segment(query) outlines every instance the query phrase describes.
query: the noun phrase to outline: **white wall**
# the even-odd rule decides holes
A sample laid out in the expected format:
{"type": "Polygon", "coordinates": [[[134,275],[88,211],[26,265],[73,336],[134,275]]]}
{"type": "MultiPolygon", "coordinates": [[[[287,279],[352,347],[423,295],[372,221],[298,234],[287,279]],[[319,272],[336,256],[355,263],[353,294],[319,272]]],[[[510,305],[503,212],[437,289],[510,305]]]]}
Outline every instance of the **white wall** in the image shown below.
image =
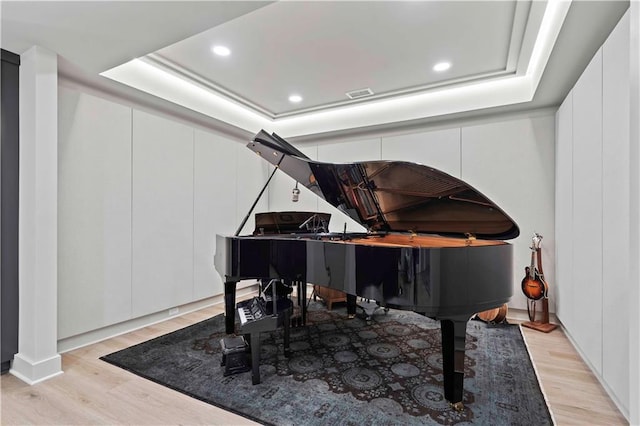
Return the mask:
{"type": "Polygon", "coordinates": [[[133,109],[132,156],[132,316],[136,317],[193,301],[193,239],[194,231],[193,210],[194,204],[193,129],[187,125],[133,109]]]}
{"type": "Polygon", "coordinates": [[[61,86],[59,90],[59,152],[58,241],[58,332],[60,338],[129,319],[131,312],[131,108],[78,92],[61,86]]]}
{"type": "MultiPolygon", "coordinates": [[[[555,280],[554,243],[554,134],[555,118],[551,110],[453,124],[449,127],[429,129],[407,134],[391,135],[339,142],[319,142],[301,146],[308,152],[318,151],[317,160],[337,163],[370,160],[397,160],[414,162],[434,167],[456,177],[461,178],[487,196],[505,210],[520,227],[521,236],[514,240],[514,263],[513,296],[509,306],[526,310],[526,299],[521,290],[521,281],[524,276],[524,267],[529,264],[531,237],[534,231],[544,235],[543,252],[545,277],[552,285],[552,311],[553,307],[553,284],[555,280]]],[[[296,209],[296,204],[290,201],[291,189],[295,182],[287,178],[270,185],[270,210],[296,209]]],[[[331,231],[342,231],[345,222],[349,231],[363,231],[361,227],[322,200],[318,205],[319,211],[332,212],[331,231]]],[[[301,193],[301,201],[306,199],[306,194],[301,193]]]]}
{"type": "Polygon", "coordinates": [[[461,178],[484,194],[507,213],[520,227],[520,236],[511,242],[514,246],[514,286],[513,297],[508,306],[525,310],[527,301],[521,289],[521,282],[525,274],[524,267],[530,265],[532,237],[535,231],[543,236],[542,251],[542,260],[545,278],[550,288],[550,311],[555,311],[555,256],[553,256],[555,246],[554,229],[554,170],[555,166],[554,143],[554,132],[555,120],[553,114],[534,117],[509,120],[462,127],[462,161],[461,178]]]}
{"type": "Polygon", "coordinates": [[[577,348],[624,413],[629,414],[629,338],[629,313],[626,299],[630,285],[638,285],[631,281],[629,255],[630,192],[629,85],[629,13],[627,12],[585,70],[557,112],[557,178],[556,207],[557,225],[558,301],[556,313],[577,348]]]}
{"type": "Polygon", "coordinates": [[[628,249],[630,242],[628,225],[630,221],[630,166],[628,153],[630,149],[629,68],[629,14],[628,11],[602,47],[602,80],[603,84],[602,113],[602,277],[602,376],[622,404],[627,417],[629,412],[629,371],[619,366],[629,364],[629,343],[628,339],[629,307],[628,303],[630,279],[629,264],[630,259],[628,249]],[[620,326],[620,318],[627,318],[627,324],[620,326]]]}
{"type": "MultiPolygon", "coordinates": [[[[573,125],[573,184],[572,193],[574,214],[572,218],[572,278],[575,290],[572,295],[572,302],[575,306],[576,322],[584,324],[574,329],[573,333],[595,368],[601,373],[602,363],[601,352],[602,342],[602,175],[602,58],[599,52],[588,66],[572,92],[573,98],[573,125]]],[[[564,261],[559,256],[559,262],[564,261]]]]}
{"type": "MultiPolygon", "coordinates": [[[[640,119],[630,120],[630,210],[629,233],[630,237],[629,252],[630,270],[629,274],[637,284],[640,276],[640,119]]],[[[630,346],[629,355],[629,403],[630,411],[629,416],[630,424],[640,424],[640,311],[640,285],[632,285],[628,288],[627,303],[629,318],[629,333],[628,337],[630,346]]],[[[640,117],[640,2],[631,2],[629,10],[630,16],[630,117],[640,117]]]]}
{"type": "Polygon", "coordinates": [[[461,128],[454,128],[386,137],[382,146],[382,158],[386,160],[411,161],[416,163],[430,166],[449,174],[457,178],[461,178],[461,149],[461,128]]]}
{"type": "Polygon", "coordinates": [[[236,228],[237,216],[236,212],[237,198],[236,180],[237,181],[238,158],[237,151],[240,145],[230,140],[211,133],[195,129],[194,163],[194,298],[199,299],[223,293],[223,281],[217,272],[211,267],[216,247],[216,240],[210,236],[217,234],[232,235],[236,228]]]}
{"type": "MultiPolygon", "coordinates": [[[[246,143],[160,114],[146,111],[71,81],[61,80],[58,99],[59,111],[58,154],[59,158],[58,247],[58,340],[74,341],[80,336],[117,324],[121,333],[123,323],[162,312],[169,316],[169,309],[222,294],[224,285],[213,265],[216,234],[232,235],[253,202],[266,178],[267,168],[261,159],[245,147],[246,143]]],[[[254,230],[252,219],[245,227],[245,233],[254,230]]],[[[264,210],[268,201],[264,198],[257,207],[264,210]]]]}
{"type": "Polygon", "coordinates": [[[558,110],[556,117],[556,193],[555,213],[556,261],[557,266],[556,271],[557,282],[556,297],[556,316],[562,319],[563,326],[568,329],[574,327],[575,310],[579,308],[573,303],[573,295],[576,291],[572,277],[573,271],[573,257],[571,253],[573,245],[573,218],[574,214],[573,203],[573,127],[572,123],[573,111],[573,95],[570,93],[558,110]]]}

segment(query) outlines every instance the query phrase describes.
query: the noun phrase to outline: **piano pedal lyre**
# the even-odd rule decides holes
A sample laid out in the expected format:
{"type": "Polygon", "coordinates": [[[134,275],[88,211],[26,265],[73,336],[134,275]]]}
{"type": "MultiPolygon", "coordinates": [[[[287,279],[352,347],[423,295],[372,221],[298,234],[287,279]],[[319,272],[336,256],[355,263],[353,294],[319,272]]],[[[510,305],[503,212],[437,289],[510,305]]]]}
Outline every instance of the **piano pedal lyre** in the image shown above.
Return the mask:
{"type": "MultiPolygon", "coordinates": [[[[365,315],[365,320],[368,324],[372,319],[373,315],[381,306],[375,301],[370,300],[372,299],[367,299],[361,298],[361,302],[356,305],[362,309],[365,315]]],[[[385,314],[389,310],[385,308],[385,314]]]]}

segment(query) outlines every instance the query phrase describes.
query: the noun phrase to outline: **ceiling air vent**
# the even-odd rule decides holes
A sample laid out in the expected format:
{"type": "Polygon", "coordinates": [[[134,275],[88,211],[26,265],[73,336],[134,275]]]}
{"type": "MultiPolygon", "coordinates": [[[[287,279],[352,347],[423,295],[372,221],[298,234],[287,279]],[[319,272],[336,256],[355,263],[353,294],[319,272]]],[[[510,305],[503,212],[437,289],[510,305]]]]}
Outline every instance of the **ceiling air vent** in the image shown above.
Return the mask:
{"type": "Polygon", "coordinates": [[[346,93],[346,96],[350,98],[351,99],[356,99],[365,97],[370,96],[374,94],[372,90],[369,88],[364,88],[366,89],[362,89],[351,91],[346,93]]]}

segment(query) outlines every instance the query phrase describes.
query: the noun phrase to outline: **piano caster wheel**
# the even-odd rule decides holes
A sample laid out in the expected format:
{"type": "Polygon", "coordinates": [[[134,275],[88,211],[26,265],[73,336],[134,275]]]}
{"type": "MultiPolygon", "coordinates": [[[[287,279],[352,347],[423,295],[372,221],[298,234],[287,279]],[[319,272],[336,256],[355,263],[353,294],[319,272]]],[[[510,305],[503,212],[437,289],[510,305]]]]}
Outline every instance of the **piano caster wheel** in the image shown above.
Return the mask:
{"type": "Polygon", "coordinates": [[[450,403],[451,406],[455,411],[460,412],[464,411],[465,408],[463,403],[464,402],[460,401],[455,403],[450,403]]]}
{"type": "Polygon", "coordinates": [[[348,319],[354,319],[356,316],[356,314],[348,314],[348,319]]]}

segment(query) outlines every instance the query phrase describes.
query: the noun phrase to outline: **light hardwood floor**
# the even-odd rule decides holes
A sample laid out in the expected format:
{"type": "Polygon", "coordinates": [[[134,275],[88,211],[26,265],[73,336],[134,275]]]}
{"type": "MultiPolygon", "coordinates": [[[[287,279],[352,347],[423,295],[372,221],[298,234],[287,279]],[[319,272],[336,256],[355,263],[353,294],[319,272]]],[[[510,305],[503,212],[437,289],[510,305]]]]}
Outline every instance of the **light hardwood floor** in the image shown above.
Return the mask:
{"type": "MultiPolygon", "coordinates": [[[[246,425],[255,423],[139,377],[99,360],[99,357],[195,323],[222,312],[222,306],[215,306],[185,315],[63,354],[62,358],[64,374],[32,386],[27,385],[9,374],[1,376],[1,389],[0,424],[5,425],[53,425],[136,424],[143,425],[196,424],[219,425],[246,425]]],[[[547,334],[524,328],[529,348],[557,425],[621,425],[628,424],[560,329],[547,334]]]]}

